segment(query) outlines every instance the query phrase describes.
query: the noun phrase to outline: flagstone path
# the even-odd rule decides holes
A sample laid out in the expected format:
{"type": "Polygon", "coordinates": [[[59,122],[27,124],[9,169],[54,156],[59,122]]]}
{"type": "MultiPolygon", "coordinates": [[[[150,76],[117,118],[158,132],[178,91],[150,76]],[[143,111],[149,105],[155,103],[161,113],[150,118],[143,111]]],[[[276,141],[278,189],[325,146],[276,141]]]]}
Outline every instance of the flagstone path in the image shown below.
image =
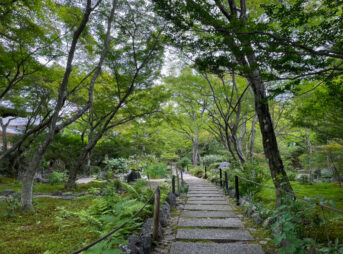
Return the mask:
{"type": "Polygon", "coordinates": [[[263,248],[259,245],[252,243],[254,240],[250,233],[244,229],[241,221],[233,211],[229,201],[221,190],[209,183],[201,179],[185,174],[183,179],[189,186],[189,191],[187,195],[188,199],[180,218],[178,222],[178,227],[176,235],[176,239],[172,244],[169,254],[264,254],[263,248]]]}

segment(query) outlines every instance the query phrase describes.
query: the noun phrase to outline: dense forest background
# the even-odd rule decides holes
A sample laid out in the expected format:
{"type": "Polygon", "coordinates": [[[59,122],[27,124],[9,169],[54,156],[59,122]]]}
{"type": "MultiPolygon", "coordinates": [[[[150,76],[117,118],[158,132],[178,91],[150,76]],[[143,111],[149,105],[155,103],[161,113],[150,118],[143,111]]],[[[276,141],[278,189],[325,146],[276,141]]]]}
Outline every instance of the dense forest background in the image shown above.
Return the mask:
{"type": "MultiPolygon", "coordinates": [[[[284,239],[299,239],[312,238],[336,251],[341,248],[343,220],[341,215],[321,213],[320,208],[314,208],[309,212],[303,207],[304,214],[296,217],[298,207],[286,212],[281,208],[291,203],[284,193],[301,195],[316,203],[325,204],[343,210],[342,184],[343,180],[343,90],[342,82],[343,36],[342,2],[329,0],[241,1],[111,0],[60,1],[48,0],[5,0],[0,3],[0,122],[1,128],[0,189],[20,191],[15,202],[6,204],[6,209],[31,211],[35,209],[34,194],[38,191],[77,191],[76,181],[81,177],[101,178],[108,181],[130,171],[137,171],[149,178],[169,178],[173,166],[203,178],[205,166],[211,181],[218,181],[218,166],[226,161],[231,183],[235,174],[276,189],[276,191],[246,184],[242,192],[256,201],[258,205],[269,209],[266,214],[277,211],[279,215],[292,218],[289,223],[297,230],[286,229],[278,244],[284,239]],[[309,214],[310,221],[300,222],[309,214]],[[313,233],[314,228],[321,230],[321,234],[313,233]]],[[[294,250],[303,248],[304,242],[292,241],[294,250]]]]}

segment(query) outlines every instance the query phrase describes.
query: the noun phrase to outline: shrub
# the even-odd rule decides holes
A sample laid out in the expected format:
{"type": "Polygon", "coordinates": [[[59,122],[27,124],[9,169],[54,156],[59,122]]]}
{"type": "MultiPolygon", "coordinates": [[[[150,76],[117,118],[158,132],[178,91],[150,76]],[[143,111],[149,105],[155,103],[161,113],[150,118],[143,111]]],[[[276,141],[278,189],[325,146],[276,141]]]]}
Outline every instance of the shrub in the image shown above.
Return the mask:
{"type": "Polygon", "coordinates": [[[201,178],[204,176],[204,169],[200,167],[195,167],[190,169],[190,173],[195,176],[201,178]]]}
{"type": "Polygon", "coordinates": [[[191,162],[189,158],[188,157],[184,157],[179,161],[177,162],[177,166],[182,169],[184,169],[187,165],[191,164],[191,162]]]}
{"type": "Polygon", "coordinates": [[[115,173],[124,173],[126,171],[127,165],[127,160],[124,158],[108,159],[108,158],[104,160],[105,165],[106,163],[105,170],[112,171],[115,173]]]}
{"type": "Polygon", "coordinates": [[[162,178],[166,176],[167,172],[167,166],[165,164],[159,163],[155,163],[153,164],[152,164],[144,170],[144,173],[151,178],[155,179],[160,178],[162,178]]]}
{"type": "Polygon", "coordinates": [[[208,166],[214,163],[223,161],[225,160],[224,156],[220,155],[212,154],[214,155],[207,155],[203,157],[203,163],[207,166],[208,166]]]}
{"type": "Polygon", "coordinates": [[[287,174],[289,181],[295,181],[296,177],[296,174],[292,172],[291,173],[287,173],[287,174]]]}
{"type": "Polygon", "coordinates": [[[2,215],[5,217],[9,218],[12,217],[16,217],[17,215],[17,211],[20,207],[20,193],[17,192],[13,197],[7,198],[4,201],[4,207],[2,211],[2,215]]]}
{"type": "Polygon", "coordinates": [[[49,184],[53,185],[57,185],[62,183],[64,182],[65,174],[64,172],[59,172],[55,171],[53,172],[49,175],[48,180],[49,184]]]}
{"type": "Polygon", "coordinates": [[[220,166],[221,162],[215,162],[217,163],[213,163],[209,165],[209,170],[217,168],[220,166]]]}

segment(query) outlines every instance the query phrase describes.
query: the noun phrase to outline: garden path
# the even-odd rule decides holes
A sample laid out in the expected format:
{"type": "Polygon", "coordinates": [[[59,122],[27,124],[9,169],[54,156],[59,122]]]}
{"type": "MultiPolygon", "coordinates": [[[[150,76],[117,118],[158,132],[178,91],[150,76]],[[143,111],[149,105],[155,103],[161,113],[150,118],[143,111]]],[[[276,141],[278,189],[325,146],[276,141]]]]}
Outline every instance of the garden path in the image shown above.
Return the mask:
{"type": "Polygon", "coordinates": [[[183,179],[189,186],[189,191],[187,195],[188,199],[181,214],[178,224],[175,240],[172,244],[169,254],[259,254],[263,254],[264,252],[261,246],[253,243],[254,239],[249,232],[245,230],[243,225],[240,219],[233,211],[229,201],[224,194],[222,190],[220,190],[215,186],[201,179],[185,174],[183,179]]]}

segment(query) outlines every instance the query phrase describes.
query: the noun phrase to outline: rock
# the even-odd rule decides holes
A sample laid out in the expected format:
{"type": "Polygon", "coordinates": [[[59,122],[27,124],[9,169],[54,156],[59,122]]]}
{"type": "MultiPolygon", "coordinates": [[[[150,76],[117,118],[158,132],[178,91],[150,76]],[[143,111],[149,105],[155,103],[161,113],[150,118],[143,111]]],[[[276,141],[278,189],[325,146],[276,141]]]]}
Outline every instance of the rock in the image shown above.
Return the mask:
{"type": "MultiPolygon", "coordinates": [[[[141,236],[147,237],[148,236],[152,237],[153,231],[153,227],[154,221],[153,223],[153,218],[149,218],[144,224],[141,230],[141,236]]],[[[159,225],[158,234],[158,238],[159,240],[162,239],[162,229],[161,225],[159,225]]]]}
{"type": "Polygon", "coordinates": [[[276,221],[276,219],[271,217],[269,217],[263,222],[262,226],[265,228],[270,228],[272,224],[274,224],[276,221]]]}
{"type": "Polygon", "coordinates": [[[146,235],[142,235],[141,238],[142,243],[143,251],[144,254],[149,254],[151,252],[152,248],[152,236],[146,235]]]}
{"type": "Polygon", "coordinates": [[[168,193],[168,197],[166,198],[166,202],[168,202],[170,206],[170,207],[175,208],[176,206],[176,197],[173,193],[169,192],[171,193],[168,193]]]}
{"type": "Polygon", "coordinates": [[[39,183],[48,183],[48,180],[44,178],[43,178],[41,173],[37,172],[36,174],[35,172],[34,179],[35,181],[39,183]]]}
{"type": "Polygon", "coordinates": [[[230,163],[228,162],[222,162],[218,168],[219,169],[225,169],[229,167],[230,165],[230,163]]]}
{"type": "Polygon", "coordinates": [[[166,227],[168,225],[168,221],[170,217],[170,207],[168,203],[166,202],[164,202],[162,206],[161,205],[159,214],[160,218],[160,222],[162,227],[166,227]]]}
{"type": "Polygon", "coordinates": [[[260,241],[259,243],[262,245],[264,245],[268,243],[267,241],[260,241]]]}
{"type": "Polygon", "coordinates": [[[12,196],[16,194],[16,191],[12,190],[2,190],[4,191],[0,191],[0,196],[12,196]]]}
{"type": "Polygon", "coordinates": [[[131,235],[128,239],[128,243],[127,248],[131,251],[128,253],[133,254],[144,254],[142,241],[141,237],[140,237],[136,235],[131,235]]]}
{"type": "Polygon", "coordinates": [[[127,182],[131,182],[141,178],[141,176],[139,172],[134,170],[130,170],[128,174],[125,177],[125,178],[127,182]]]}
{"type": "Polygon", "coordinates": [[[105,171],[101,171],[98,176],[98,178],[103,179],[101,180],[106,180],[106,176],[107,172],[105,171]]]}
{"type": "Polygon", "coordinates": [[[128,246],[129,245],[125,245],[121,244],[117,247],[125,254],[130,254],[131,252],[128,246]]]}
{"type": "Polygon", "coordinates": [[[254,220],[254,221],[257,225],[261,225],[263,222],[263,220],[257,212],[255,212],[252,216],[252,217],[254,220]]]}
{"type": "Polygon", "coordinates": [[[57,191],[59,190],[52,192],[51,195],[54,196],[62,196],[63,194],[63,192],[61,191],[57,191]]]}

